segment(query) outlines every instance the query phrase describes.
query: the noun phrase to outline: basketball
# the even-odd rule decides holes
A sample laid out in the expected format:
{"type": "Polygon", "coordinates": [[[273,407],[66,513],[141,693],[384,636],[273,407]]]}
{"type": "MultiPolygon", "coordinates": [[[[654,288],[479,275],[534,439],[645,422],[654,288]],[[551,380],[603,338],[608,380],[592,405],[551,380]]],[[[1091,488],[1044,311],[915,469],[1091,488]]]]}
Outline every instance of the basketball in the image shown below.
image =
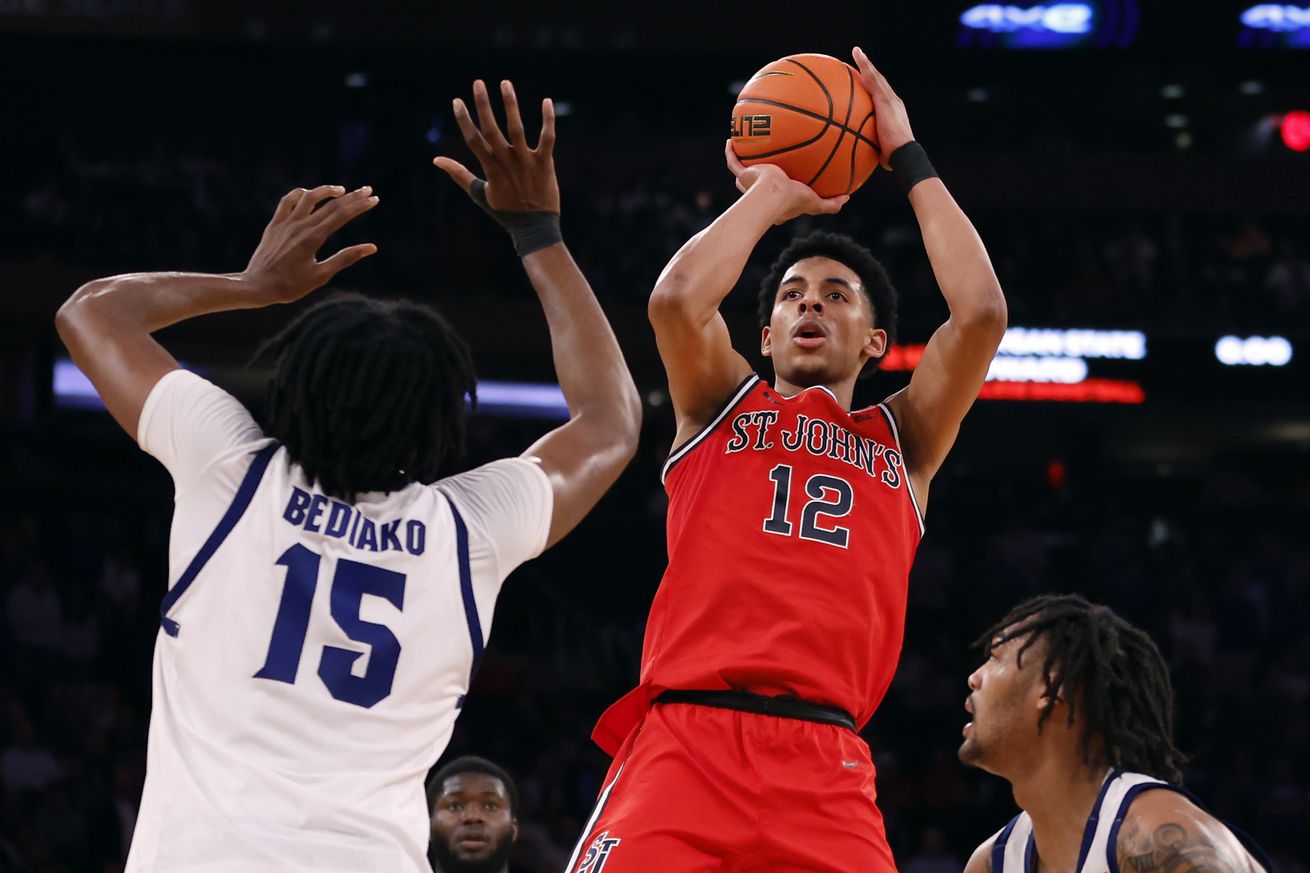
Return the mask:
{"type": "Polygon", "coordinates": [[[880,160],[872,98],[860,82],[855,68],[833,57],[819,54],[796,54],[772,62],[753,75],[739,93],[731,121],[731,135],[734,151],[744,164],[771,163],[783,169],[790,178],[806,183],[824,198],[853,193],[866,181],[880,160]]]}

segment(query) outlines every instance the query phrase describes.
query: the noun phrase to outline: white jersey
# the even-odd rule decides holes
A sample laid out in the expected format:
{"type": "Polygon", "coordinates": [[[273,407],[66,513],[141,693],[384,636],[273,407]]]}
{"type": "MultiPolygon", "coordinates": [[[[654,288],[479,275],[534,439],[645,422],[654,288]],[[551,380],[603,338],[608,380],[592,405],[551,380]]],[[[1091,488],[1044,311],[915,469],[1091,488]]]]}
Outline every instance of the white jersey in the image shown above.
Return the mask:
{"type": "Polygon", "coordinates": [[[170,540],[169,581],[153,663],[153,701],[144,792],[126,870],[130,873],[320,871],[407,873],[427,871],[428,818],[423,778],[445,747],[485,644],[499,587],[513,569],[545,548],[553,494],[540,466],[519,458],[498,461],[430,485],[415,484],[390,494],[363,494],[352,505],[325,497],[232,396],[189,371],[169,372],[152,390],[142,412],[137,440],[172,473],[177,499],[170,540]]]}
{"type": "MultiPolygon", "coordinates": [[[[1144,791],[1159,789],[1180,792],[1195,802],[1194,798],[1180,787],[1147,775],[1112,769],[1106,776],[1085,826],[1075,873],[1121,873],[1117,857],[1117,841],[1120,828],[1133,800],[1144,791]]],[[[1016,816],[996,835],[992,851],[991,873],[1036,873],[1037,865],[1036,848],[1031,818],[1026,811],[1016,816]]],[[[1234,833],[1256,860],[1268,869],[1263,853],[1239,832],[1234,833]]]]}

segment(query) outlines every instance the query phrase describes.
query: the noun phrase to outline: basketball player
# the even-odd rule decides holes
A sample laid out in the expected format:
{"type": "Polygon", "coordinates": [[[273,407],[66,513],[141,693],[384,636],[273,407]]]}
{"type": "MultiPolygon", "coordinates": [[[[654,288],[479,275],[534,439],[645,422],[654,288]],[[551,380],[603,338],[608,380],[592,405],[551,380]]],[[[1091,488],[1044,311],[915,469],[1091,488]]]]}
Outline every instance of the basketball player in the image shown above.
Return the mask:
{"type": "Polygon", "coordinates": [[[887,275],[871,254],[847,237],[821,233],[793,242],[775,263],[761,291],[762,353],[773,360],[774,383],[763,382],[734,348],[719,309],[767,229],[801,215],[837,212],[847,198],[824,200],[771,165],[744,168],[728,153],[742,197],[672,258],[652,292],[649,309],[678,421],[675,447],[666,465],[669,565],[653,603],[644,643],[639,687],[606,711],[592,736],[615,760],[574,855],[571,873],[633,873],[653,870],[888,871],[895,869],[876,801],[872,757],[856,731],[869,720],[892,678],[903,634],[908,572],[923,529],[921,513],[933,479],[979,390],[1006,327],[1006,303],[983,244],[913,139],[905,107],[859,49],[854,56],[874,103],[885,162],[909,198],[951,315],[931,339],[907,388],[873,407],[851,410],[855,380],[886,353],[895,329],[895,295],[887,275]]]}
{"type": "Polygon", "coordinates": [[[512,779],[504,770],[488,760],[474,756],[462,756],[443,766],[429,781],[427,792],[431,823],[431,852],[436,873],[508,873],[510,857],[518,836],[517,808],[518,798],[517,789],[512,779]]]}
{"type": "MultiPolygon", "coordinates": [[[[244,272],[222,275],[147,272],[96,280],[80,288],[59,311],[58,331],[118,423],[170,471],[176,491],[168,578],[155,654],[146,782],[127,871],[416,873],[425,869],[429,830],[422,779],[444,747],[481,655],[501,582],[513,569],[565,536],[610,486],[635,450],[641,407],[607,320],[560,238],[552,104],[544,102],[540,142],[527,145],[512,86],[503,82],[508,138],[497,126],[482,82],[474,85],[480,128],[457,99],[455,117],[488,176],[485,184],[453,161],[437,160],[511,234],[546,313],[558,377],[573,417],[523,453],[444,480],[437,473],[461,446],[466,395],[475,392],[468,348],[435,311],[416,304],[345,295],[328,298],[297,317],[266,346],[274,365],[262,428],[235,398],[179,365],[150,333],[200,314],[298,301],[377,248],[361,243],[317,261],[315,253],[334,232],[378,204],[370,189],[300,188],[284,196],[244,272]]],[[[486,305],[467,294],[463,306],[486,305]]]]}
{"type": "Polygon", "coordinates": [[[1166,664],[1150,637],[1108,609],[1072,595],[1045,595],[1020,603],[979,640],[987,660],[967,678],[970,692],[965,705],[973,720],[964,727],[960,760],[1007,779],[1023,812],[974,851],[965,873],[1255,873],[1273,870],[1258,848],[1239,839],[1179,788],[1181,755],[1172,741],[1172,690],[1166,664]]]}

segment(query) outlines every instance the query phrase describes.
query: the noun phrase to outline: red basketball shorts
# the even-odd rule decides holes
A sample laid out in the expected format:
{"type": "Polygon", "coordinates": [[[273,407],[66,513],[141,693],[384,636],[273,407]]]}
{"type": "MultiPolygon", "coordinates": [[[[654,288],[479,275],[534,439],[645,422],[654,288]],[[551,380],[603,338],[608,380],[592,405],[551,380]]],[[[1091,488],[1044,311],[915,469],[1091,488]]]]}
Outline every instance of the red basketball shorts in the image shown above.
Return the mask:
{"type": "Polygon", "coordinates": [[[896,873],[876,801],[875,773],[868,747],[855,733],[837,726],[685,703],[655,704],[617,754],[566,873],[704,873],[726,871],[788,873],[896,873]]]}

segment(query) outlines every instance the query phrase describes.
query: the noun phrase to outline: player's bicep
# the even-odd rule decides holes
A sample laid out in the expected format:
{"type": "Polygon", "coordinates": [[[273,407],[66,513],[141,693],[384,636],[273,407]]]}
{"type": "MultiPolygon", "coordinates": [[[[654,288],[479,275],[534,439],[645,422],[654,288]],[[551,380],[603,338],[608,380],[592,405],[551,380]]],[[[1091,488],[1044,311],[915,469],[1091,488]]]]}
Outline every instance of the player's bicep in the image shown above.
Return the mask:
{"type": "Polygon", "coordinates": [[[1134,799],[1116,837],[1115,853],[1121,870],[1137,873],[1262,873],[1259,866],[1232,833],[1221,823],[1176,792],[1161,789],[1145,792],[1134,799]]]}
{"type": "Polygon", "coordinates": [[[648,310],[655,333],[657,345],[668,379],[670,396],[680,431],[689,426],[694,429],[708,422],[752,370],[745,358],[733,348],[729,331],[722,315],[715,311],[707,321],[692,317],[675,305],[660,304],[654,297],[648,310]]]}
{"type": "Polygon", "coordinates": [[[615,482],[632,455],[631,447],[622,442],[617,442],[605,431],[599,431],[583,418],[575,418],[545,435],[525,451],[521,457],[537,464],[548,480],[553,498],[553,508],[546,548],[553,546],[580,522],[615,482]]]}
{"type": "Polygon", "coordinates": [[[1004,332],[992,328],[970,331],[948,321],[933,334],[911,378],[909,385],[888,401],[900,424],[902,441],[911,473],[929,481],[940,467],[956,438],[962,421],[979,394],[1004,332]]]}

